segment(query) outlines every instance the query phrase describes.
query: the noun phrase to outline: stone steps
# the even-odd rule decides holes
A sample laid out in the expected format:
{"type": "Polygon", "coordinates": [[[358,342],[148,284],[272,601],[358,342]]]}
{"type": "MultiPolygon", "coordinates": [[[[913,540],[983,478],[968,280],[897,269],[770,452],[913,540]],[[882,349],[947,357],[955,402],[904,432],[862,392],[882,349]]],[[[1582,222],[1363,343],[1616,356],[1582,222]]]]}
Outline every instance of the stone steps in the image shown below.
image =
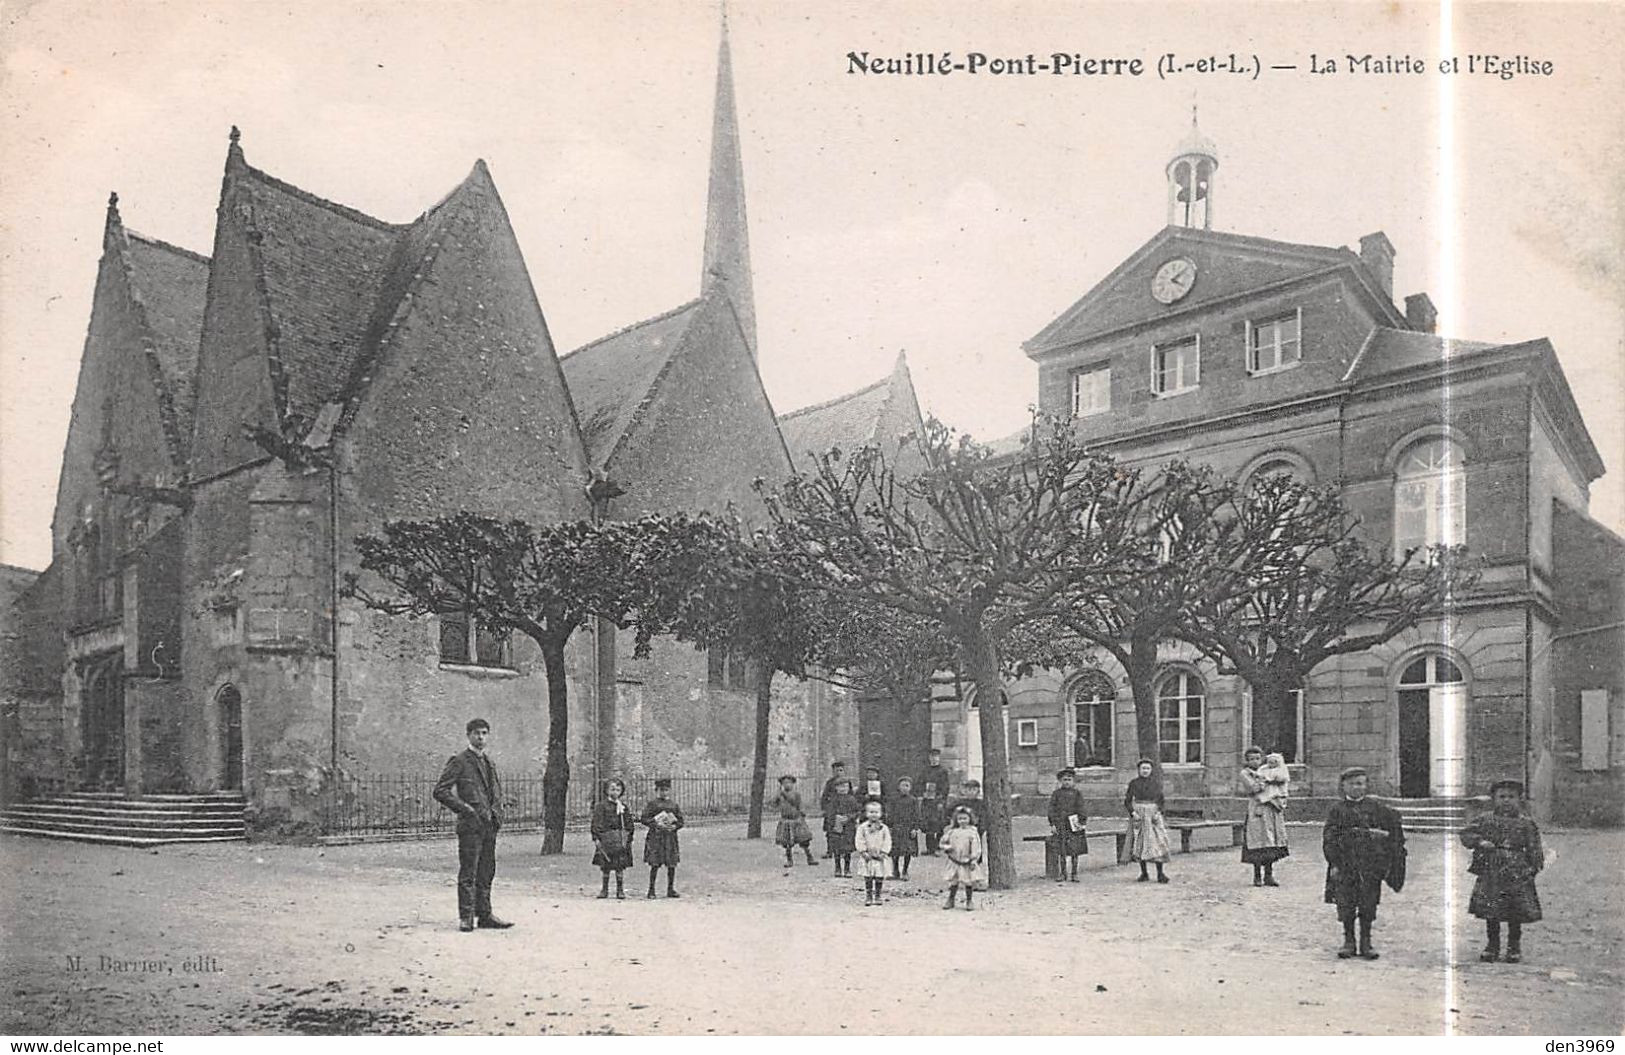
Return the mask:
{"type": "Polygon", "coordinates": [[[246,839],[245,798],[239,793],[129,795],[110,792],[74,792],[17,804],[0,811],[0,832],[128,846],[154,846],[172,843],[238,841],[246,839]]]}
{"type": "Polygon", "coordinates": [[[1389,804],[1400,813],[1406,832],[1428,832],[1451,833],[1460,831],[1480,807],[1481,800],[1465,798],[1430,798],[1426,799],[1397,799],[1387,800],[1389,804]]]}

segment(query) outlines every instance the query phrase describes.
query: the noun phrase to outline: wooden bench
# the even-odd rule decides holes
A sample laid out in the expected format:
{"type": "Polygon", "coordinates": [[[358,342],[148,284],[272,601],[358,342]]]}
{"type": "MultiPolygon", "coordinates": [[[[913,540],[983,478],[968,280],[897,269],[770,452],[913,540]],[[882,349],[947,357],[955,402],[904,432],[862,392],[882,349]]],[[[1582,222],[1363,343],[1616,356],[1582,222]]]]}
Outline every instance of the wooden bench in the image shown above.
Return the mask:
{"type": "MultiPolygon", "coordinates": [[[[1192,841],[1195,832],[1200,830],[1229,828],[1231,832],[1231,847],[1238,847],[1242,846],[1245,821],[1219,820],[1175,820],[1167,822],[1167,828],[1180,832],[1180,853],[1192,853],[1192,841]]],[[[1116,832],[1117,848],[1117,859],[1119,863],[1129,863],[1129,843],[1130,831],[1116,832]]]]}
{"type": "MultiPolygon", "coordinates": [[[[1212,829],[1231,829],[1231,847],[1242,847],[1245,821],[1220,819],[1216,820],[1176,819],[1167,822],[1168,829],[1179,832],[1181,853],[1191,853],[1194,834],[1198,831],[1212,829]]],[[[1056,854],[1051,836],[1047,834],[1022,836],[1022,842],[1042,842],[1045,847],[1045,874],[1047,878],[1056,878],[1062,863],[1056,854]]],[[[1087,838],[1113,836],[1115,840],[1116,859],[1119,864],[1129,863],[1129,843],[1131,832],[1126,829],[1122,831],[1089,831],[1085,833],[1087,838]]]]}

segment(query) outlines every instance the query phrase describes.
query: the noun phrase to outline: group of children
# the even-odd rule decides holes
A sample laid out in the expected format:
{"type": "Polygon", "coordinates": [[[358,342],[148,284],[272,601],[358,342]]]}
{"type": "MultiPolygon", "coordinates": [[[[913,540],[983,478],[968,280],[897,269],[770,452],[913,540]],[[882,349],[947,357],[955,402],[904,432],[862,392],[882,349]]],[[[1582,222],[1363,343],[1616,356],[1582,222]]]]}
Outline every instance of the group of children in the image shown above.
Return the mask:
{"type": "MultiPolygon", "coordinates": [[[[972,909],[972,891],[986,882],[982,833],[985,826],[978,781],[964,781],[962,798],[947,802],[945,776],[939,778],[937,760],[933,758],[919,795],[911,778],[902,777],[888,793],[877,768],[867,767],[863,781],[856,785],[844,775],[844,763],[834,763],[820,800],[827,857],[833,859],[835,877],[851,877],[853,857],[858,856],[865,881],[865,906],[881,906],[885,879],[908,880],[914,857],[942,852],[948,859],[949,908],[955,906],[960,888],[964,889],[966,910],[972,909]]],[[[785,775],[779,779],[779,792],[765,804],[780,811],[774,842],[783,849],[785,868],[794,867],[794,852],[799,848],[810,866],[817,863],[811,849],[812,833],[796,776],[785,775]]]]}
{"type": "Polygon", "coordinates": [[[635,817],[624,800],[626,788],[623,781],[613,778],[606,783],[604,798],[593,807],[590,823],[590,833],[596,848],[592,862],[602,872],[601,900],[609,897],[610,878],[613,873],[616,899],[624,899],[623,871],[633,864],[632,845],[636,824],[641,823],[647,828],[643,856],[644,863],[649,866],[648,899],[655,899],[658,874],[663,867],[666,871],[666,898],[680,898],[675,886],[675,872],[680,858],[678,832],[685,824],[681,807],[670,795],[672,780],[662,777],[654,782],[655,796],[646,803],[641,814],[635,817]]]}
{"type": "MultiPolygon", "coordinates": [[[[867,906],[879,906],[886,878],[908,880],[911,861],[921,852],[945,855],[946,909],[954,908],[963,889],[965,910],[973,909],[973,892],[986,884],[983,802],[978,781],[965,780],[962,797],[946,804],[935,780],[927,780],[925,794],[915,796],[911,778],[901,778],[887,797],[876,769],[866,770],[861,803],[838,763],[822,797],[823,826],[837,877],[850,877],[853,855],[861,859],[867,906]]],[[[1407,858],[1404,831],[1397,812],[1367,795],[1367,771],[1355,766],[1340,774],[1341,801],[1332,807],[1323,829],[1323,853],[1327,862],[1325,901],[1335,905],[1345,935],[1339,958],[1378,959],[1371,931],[1384,884],[1398,892],[1404,884],[1407,858]]],[[[1469,872],[1477,877],[1467,909],[1486,924],[1485,963],[1502,960],[1502,923],[1508,928],[1504,962],[1521,961],[1522,925],[1543,918],[1534,878],[1545,864],[1539,827],[1521,809],[1523,785],[1504,779],[1491,787],[1492,811],[1467,824],[1459,837],[1474,852],[1469,872]]],[[[593,864],[603,872],[599,898],[609,898],[612,873],[616,899],[624,898],[623,872],[632,865],[632,841],[638,822],[648,829],[642,858],[650,870],[646,898],[655,899],[658,871],[666,869],[666,897],[676,899],[675,873],[679,860],[678,831],[685,825],[681,807],[670,795],[670,779],[655,780],[655,795],[636,817],[624,800],[625,783],[612,778],[592,812],[593,864]]],[[[1162,815],[1163,795],[1149,760],[1142,760],[1125,794],[1132,858],[1140,863],[1139,882],[1148,881],[1147,864],[1155,864],[1158,883],[1165,883],[1170,841],[1162,815]]],[[[1072,769],[1060,769],[1048,808],[1056,881],[1077,881],[1078,856],[1088,853],[1085,802],[1072,769]]],[[[809,866],[818,864],[811,849],[812,835],[795,776],[785,775],[769,805],[780,810],[775,842],[784,850],[786,868],[794,867],[793,851],[801,849],[809,866]]],[[[1287,779],[1277,778],[1271,804],[1285,798],[1287,779]]]]}

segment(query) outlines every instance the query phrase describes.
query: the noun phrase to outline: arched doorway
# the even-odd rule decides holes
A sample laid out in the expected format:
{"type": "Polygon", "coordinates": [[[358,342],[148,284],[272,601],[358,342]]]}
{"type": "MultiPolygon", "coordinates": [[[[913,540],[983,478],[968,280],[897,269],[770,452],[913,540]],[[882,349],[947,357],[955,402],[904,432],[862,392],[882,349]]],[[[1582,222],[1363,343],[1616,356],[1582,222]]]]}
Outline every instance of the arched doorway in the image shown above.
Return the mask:
{"type": "Polygon", "coordinates": [[[1399,795],[1410,798],[1464,795],[1466,790],[1466,762],[1467,684],[1461,669],[1444,655],[1432,653],[1417,658],[1406,666],[1397,683],[1399,795]]]}
{"type": "Polygon", "coordinates": [[[125,777],[124,738],[124,703],[121,653],[90,661],[85,669],[81,695],[81,719],[84,777],[86,786],[91,788],[122,789],[125,777]]]}
{"type": "Polygon", "coordinates": [[[217,694],[222,779],[221,788],[228,790],[240,790],[243,786],[243,754],[242,701],[239,691],[232,685],[227,684],[217,694]]]}

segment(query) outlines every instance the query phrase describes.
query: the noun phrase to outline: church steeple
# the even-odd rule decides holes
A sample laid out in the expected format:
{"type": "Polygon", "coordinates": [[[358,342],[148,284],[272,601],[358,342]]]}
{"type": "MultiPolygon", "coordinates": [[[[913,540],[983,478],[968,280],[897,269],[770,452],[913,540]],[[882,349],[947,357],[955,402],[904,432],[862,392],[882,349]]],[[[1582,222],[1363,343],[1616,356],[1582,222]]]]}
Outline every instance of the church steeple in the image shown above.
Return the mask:
{"type": "Polygon", "coordinates": [[[1206,229],[1212,228],[1214,174],[1219,163],[1214,143],[1201,133],[1197,125],[1197,109],[1193,103],[1190,130],[1178,146],[1166,170],[1168,185],[1168,225],[1206,229]]]}
{"type": "Polygon", "coordinates": [[[742,164],[733,90],[726,10],[724,6],[715,95],[702,284],[702,295],[717,291],[728,297],[739,319],[752,355],[757,355],[756,333],[742,164]]]}

